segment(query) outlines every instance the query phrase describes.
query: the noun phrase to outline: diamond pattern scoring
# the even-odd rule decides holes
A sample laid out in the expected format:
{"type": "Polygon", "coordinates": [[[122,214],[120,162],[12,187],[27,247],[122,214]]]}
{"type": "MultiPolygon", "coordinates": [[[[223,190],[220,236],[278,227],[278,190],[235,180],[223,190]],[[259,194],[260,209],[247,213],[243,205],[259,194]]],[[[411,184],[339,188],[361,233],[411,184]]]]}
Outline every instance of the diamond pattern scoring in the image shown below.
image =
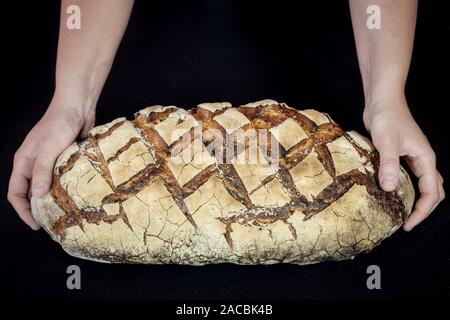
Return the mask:
{"type": "Polygon", "coordinates": [[[168,145],[169,145],[178,140],[182,136],[188,132],[192,128],[198,124],[197,120],[189,113],[182,109],[179,109],[169,114],[169,115],[165,120],[155,125],[155,129],[168,145]]]}
{"type": "Polygon", "coordinates": [[[274,127],[269,130],[271,134],[273,134],[278,141],[283,147],[285,150],[289,150],[293,146],[302,140],[307,138],[307,134],[305,132],[297,122],[290,117],[283,122],[279,125],[274,127]]]}
{"type": "MultiPolygon", "coordinates": [[[[157,106],[138,113],[134,121],[119,120],[108,127],[93,129],[91,136],[76,153],[73,148],[58,161],[61,165],[56,172],[52,192],[53,198],[61,208],[67,208],[66,213],[54,227],[56,233],[75,225],[82,226],[84,220],[94,223],[112,223],[121,219],[125,224],[134,219],[144,228],[146,223],[161,224],[161,234],[170,230],[178,230],[177,225],[185,218],[193,228],[197,228],[194,214],[203,204],[198,201],[205,195],[209,193],[210,205],[228,208],[216,223],[223,223],[224,235],[228,244],[232,247],[231,223],[245,224],[254,219],[253,225],[278,221],[288,224],[287,217],[294,212],[303,212],[306,219],[321,211],[345,194],[353,184],[368,185],[375,174],[370,164],[374,162],[370,144],[358,135],[345,133],[325,115],[313,110],[298,111],[271,100],[260,102],[236,108],[227,103],[203,104],[197,107],[210,112],[200,112],[157,106]],[[203,131],[219,126],[225,130],[224,138],[239,129],[249,130],[261,125],[272,134],[271,143],[280,143],[283,149],[279,157],[279,166],[272,165],[257,145],[257,163],[250,163],[246,159],[246,152],[235,156],[231,163],[220,164],[201,139],[194,135],[192,128],[202,126],[203,131]],[[150,211],[150,222],[135,213],[149,209],[142,200],[146,201],[160,211],[171,210],[170,225],[153,217],[150,211]],[[190,137],[189,143],[181,146],[180,137],[190,137]],[[259,208],[269,208],[268,212],[257,215],[259,208]],[[81,192],[74,181],[85,184],[81,192]],[[95,181],[95,188],[89,188],[91,181],[95,181]],[[237,218],[237,212],[243,215],[237,218]]],[[[290,226],[293,237],[297,236],[290,226]]]]}
{"type": "Polygon", "coordinates": [[[207,150],[200,139],[196,139],[194,142],[188,145],[184,148],[176,155],[172,155],[168,161],[168,165],[173,174],[176,178],[181,187],[182,187],[188,182],[208,167],[216,163],[216,160],[207,150]]]}
{"type": "Polygon", "coordinates": [[[231,134],[237,130],[250,122],[248,118],[240,112],[235,109],[228,109],[223,113],[219,115],[214,117],[213,119],[217,122],[225,129],[228,134],[231,134]]]}
{"type": "Polygon", "coordinates": [[[294,181],[295,185],[297,189],[301,194],[305,195],[308,200],[312,201],[314,197],[318,195],[324,188],[333,182],[332,178],[326,171],[323,165],[318,159],[317,154],[313,151],[301,162],[294,167],[294,168],[289,171],[294,181]]]}

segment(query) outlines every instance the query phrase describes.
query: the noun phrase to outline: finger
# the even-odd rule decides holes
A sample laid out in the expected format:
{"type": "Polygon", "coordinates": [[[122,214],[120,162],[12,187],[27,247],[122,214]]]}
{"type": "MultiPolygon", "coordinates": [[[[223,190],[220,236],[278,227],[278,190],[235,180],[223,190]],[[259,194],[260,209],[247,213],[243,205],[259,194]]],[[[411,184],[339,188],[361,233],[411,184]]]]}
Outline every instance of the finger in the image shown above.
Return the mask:
{"type": "Polygon", "coordinates": [[[399,160],[399,152],[397,143],[391,138],[385,138],[376,146],[380,154],[380,161],[379,178],[380,184],[383,190],[389,192],[394,191],[398,184],[400,167],[399,160]]]}
{"type": "Polygon", "coordinates": [[[442,196],[443,190],[442,191],[440,186],[439,188],[438,195],[438,199],[435,204],[434,204],[432,208],[427,216],[428,218],[428,215],[432,213],[443,199],[443,194],[442,196]]]}
{"type": "Polygon", "coordinates": [[[439,183],[440,189],[439,187],[440,191],[440,199],[441,201],[445,199],[445,191],[443,186],[444,182],[442,175],[439,172],[439,179],[440,185],[439,183]]]}
{"type": "Polygon", "coordinates": [[[403,228],[407,231],[411,230],[422,221],[432,212],[439,202],[439,179],[437,170],[435,168],[434,162],[426,159],[413,160],[415,161],[422,162],[418,166],[412,165],[413,172],[419,179],[419,190],[421,195],[415,206],[413,211],[405,223],[403,228]]]}
{"type": "Polygon", "coordinates": [[[438,199],[434,205],[430,212],[433,212],[435,209],[439,204],[445,197],[445,192],[443,188],[443,179],[439,172],[437,172],[438,182],[438,199]]]}
{"type": "Polygon", "coordinates": [[[439,202],[440,202],[445,199],[445,191],[443,187],[443,180],[441,177],[439,180],[439,202]]]}
{"type": "Polygon", "coordinates": [[[22,157],[15,160],[13,169],[11,177],[9,182],[8,193],[8,199],[21,219],[29,226],[34,230],[38,230],[40,227],[33,217],[31,213],[31,209],[29,201],[27,196],[29,187],[29,181],[31,177],[31,169],[34,161],[22,157]]]}
{"type": "Polygon", "coordinates": [[[39,155],[34,164],[32,176],[32,195],[37,197],[41,197],[45,196],[48,192],[50,188],[52,181],[52,174],[54,163],[57,157],[55,152],[51,150],[42,150],[39,155]]]}

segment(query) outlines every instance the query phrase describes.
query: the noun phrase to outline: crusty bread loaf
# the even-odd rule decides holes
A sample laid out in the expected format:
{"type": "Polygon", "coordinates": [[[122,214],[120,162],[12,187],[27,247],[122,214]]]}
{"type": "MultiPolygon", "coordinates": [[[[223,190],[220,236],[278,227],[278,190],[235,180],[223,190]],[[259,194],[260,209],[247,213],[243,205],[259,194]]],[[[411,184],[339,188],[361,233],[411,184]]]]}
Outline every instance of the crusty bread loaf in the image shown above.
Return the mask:
{"type": "Polygon", "coordinates": [[[414,192],[407,173],[401,168],[399,188],[394,192],[388,193],[381,190],[377,182],[378,154],[369,140],[355,132],[345,132],[325,114],[312,110],[299,111],[272,100],[265,100],[234,108],[228,103],[205,103],[190,111],[173,107],[152,106],[138,112],[132,122],[122,118],[92,129],[86,141],[73,144],[60,155],[55,165],[53,184],[49,194],[42,198],[32,198],[32,211],[35,218],[44,228],[69,254],[83,258],[107,262],[200,264],[213,263],[265,264],[285,262],[300,264],[346,259],[370,250],[398,229],[410,212],[414,199],[414,192]],[[248,132],[266,132],[254,141],[248,132]],[[250,151],[257,154],[257,161],[251,161],[250,151]]]}

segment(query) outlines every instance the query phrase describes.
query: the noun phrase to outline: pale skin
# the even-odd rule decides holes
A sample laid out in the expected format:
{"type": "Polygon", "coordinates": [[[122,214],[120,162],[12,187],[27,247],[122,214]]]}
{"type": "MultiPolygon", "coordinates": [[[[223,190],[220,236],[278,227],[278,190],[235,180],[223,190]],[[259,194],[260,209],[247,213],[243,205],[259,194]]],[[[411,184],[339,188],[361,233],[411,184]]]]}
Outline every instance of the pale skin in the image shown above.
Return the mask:
{"type": "MultiPolygon", "coordinates": [[[[82,0],[74,1],[62,0],[61,21],[57,59],[55,93],[46,113],[27,136],[15,155],[13,170],[9,183],[8,198],[22,220],[34,230],[40,229],[32,216],[28,195],[30,187],[33,196],[41,197],[47,194],[51,185],[53,165],[58,155],[74,141],[78,135],[84,136],[94,124],[97,101],[113,62],[115,54],[127,25],[134,0],[82,0]],[[67,5],[79,4],[82,14],[82,30],[67,30],[65,23],[67,5]]],[[[436,157],[427,139],[411,115],[404,94],[404,89],[411,57],[417,9],[417,0],[392,1],[380,0],[349,0],[359,64],[364,88],[365,100],[364,123],[380,153],[379,182],[384,191],[395,191],[398,183],[401,157],[405,158],[412,171],[419,179],[420,196],[410,216],[404,225],[404,230],[409,231],[426,218],[444,198],[443,180],[436,168],[436,157]],[[382,9],[382,29],[370,30],[366,27],[367,7],[376,4],[382,9]]]]}

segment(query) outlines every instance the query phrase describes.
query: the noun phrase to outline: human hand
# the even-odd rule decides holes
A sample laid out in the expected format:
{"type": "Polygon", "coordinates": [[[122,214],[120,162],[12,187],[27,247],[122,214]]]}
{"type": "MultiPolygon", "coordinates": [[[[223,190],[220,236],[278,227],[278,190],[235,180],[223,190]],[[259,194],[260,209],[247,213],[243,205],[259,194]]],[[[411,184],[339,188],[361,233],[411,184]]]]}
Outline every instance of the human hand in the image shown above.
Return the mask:
{"type": "Polygon", "coordinates": [[[88,112],[83,111],[79,103],[56,97],[54,97],[48,109],[42,118],[28,134],[20,147],[15,154],[13,169],[9,182],[8,199],[22,220],[34,230],[38,230],[39,226],[32,216],[30,204],[28,197],[29,188],[31,183],[31,192],[34,197],[41,197],[47,194],[52,182],[52,175],[54,163],[59,154],[73,142],[79,134],[86,135],[90,128],[94,125],[95,119],[95,109],[90,107],[88,112]]]}
{"type": "Polygon", "coordinates": [[[436,156],[426,137],[413,118],[408,108],[405,96],[395,98],[379,99],[367,104],[364,113],[364,122],[367,129],[371,134],[373,142],[380,154],[380,160],[379,179],[381,187],[387,192],[394,191],[398,184],[400,168],[399,157],[404,157],[411,170],[419,178],[418,185],[421,195],[414,208],[403,227],[405,231],[410,231],[427,217],[445,197],[442,177],[436,168],[436,156]]]}

